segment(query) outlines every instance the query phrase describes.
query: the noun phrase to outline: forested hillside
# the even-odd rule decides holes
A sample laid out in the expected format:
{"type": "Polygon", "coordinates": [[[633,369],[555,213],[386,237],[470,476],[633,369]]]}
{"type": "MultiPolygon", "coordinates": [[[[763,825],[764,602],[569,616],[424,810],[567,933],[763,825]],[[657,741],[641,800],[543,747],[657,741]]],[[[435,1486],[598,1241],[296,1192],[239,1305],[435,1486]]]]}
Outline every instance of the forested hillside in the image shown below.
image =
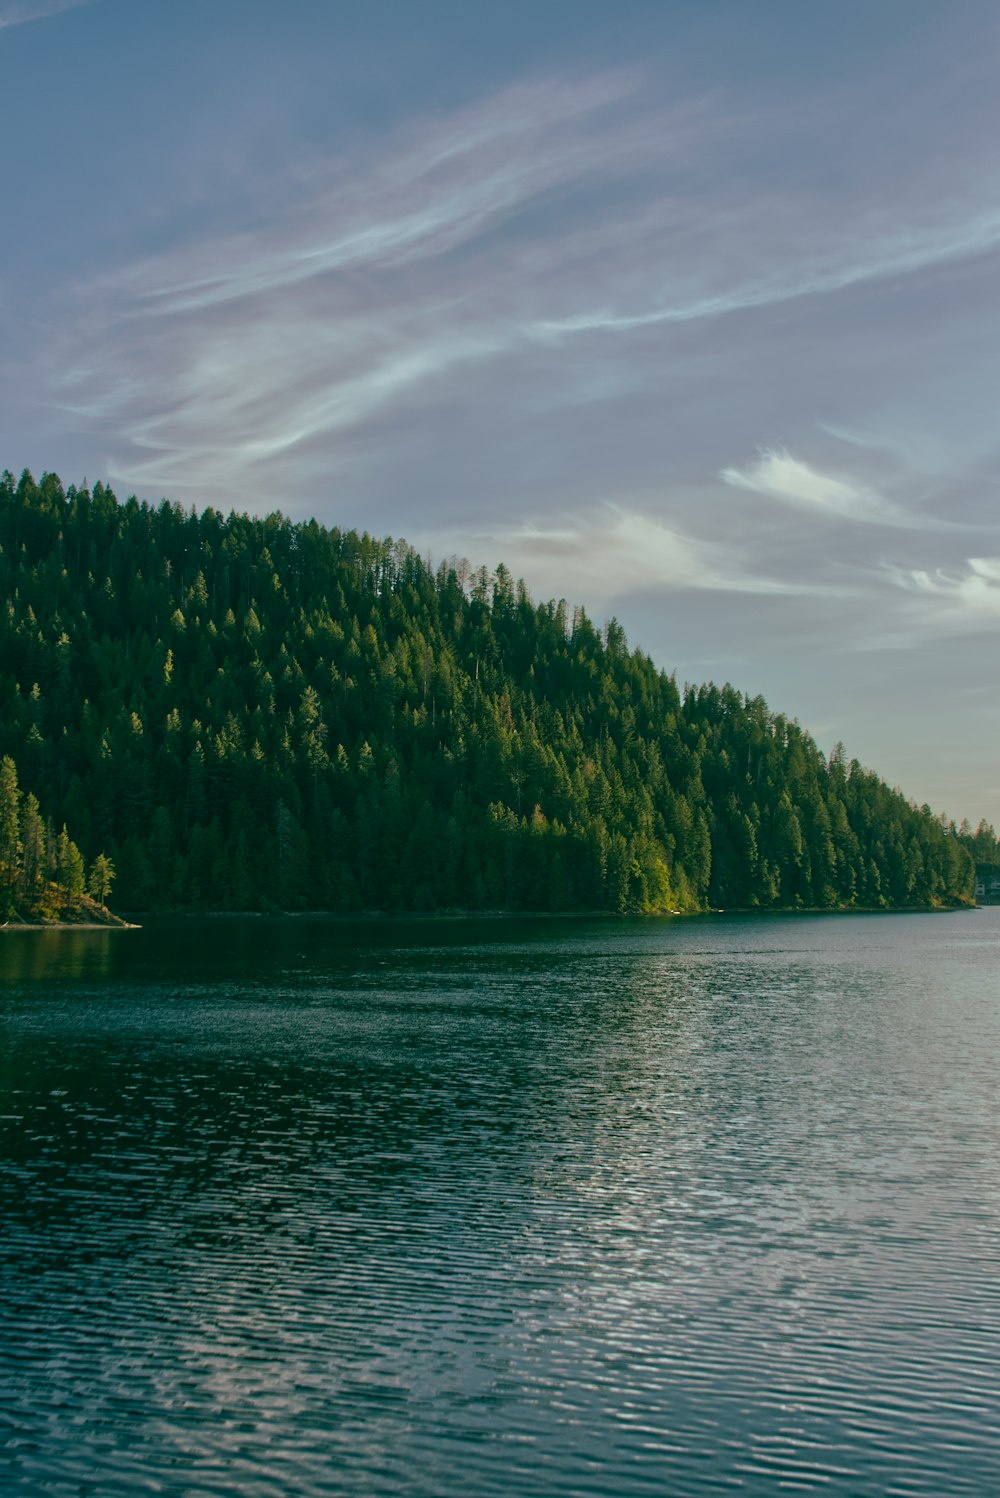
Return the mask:
{"type": "Polygon", "coordinates": [[[464,909],[649,911],[656,909],[915,906],[966,900],[972,891],[973,859],[954,829],[836,751],[828,762],[800,726],[728,686],[679,687],[611,623],[599,631],[580,609],[532,601],[501,566],[494,576],[443,563],[435,573],[408,546],[307,523],[119,501],[104,486],[64,490],[57,477],[0,479],[0,746],[53,828],[67,826],[89,865],[102,853],[117,870],[116,903],[126,909],[464,909]]]}

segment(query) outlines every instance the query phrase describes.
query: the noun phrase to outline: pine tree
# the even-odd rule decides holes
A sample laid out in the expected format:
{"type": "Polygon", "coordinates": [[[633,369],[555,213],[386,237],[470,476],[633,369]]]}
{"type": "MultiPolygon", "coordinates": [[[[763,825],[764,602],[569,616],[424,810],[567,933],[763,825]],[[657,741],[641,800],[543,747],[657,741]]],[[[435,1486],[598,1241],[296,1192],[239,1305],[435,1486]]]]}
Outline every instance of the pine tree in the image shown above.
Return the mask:
{"type": "Polygon", "coordinates": [[[103,853],[99,853],[92,863],[87,882],[87,888],[89,895],[102,906],[106,905],[115,877],[115,867],[111,860],[103,853]]]}
{"type": "Polygon", "coordinates": [[[9,756],[4,756],[0,764],[0,873],[12,874],[18,865],[20,853],[21,800],[15,763],[9,756]]]}

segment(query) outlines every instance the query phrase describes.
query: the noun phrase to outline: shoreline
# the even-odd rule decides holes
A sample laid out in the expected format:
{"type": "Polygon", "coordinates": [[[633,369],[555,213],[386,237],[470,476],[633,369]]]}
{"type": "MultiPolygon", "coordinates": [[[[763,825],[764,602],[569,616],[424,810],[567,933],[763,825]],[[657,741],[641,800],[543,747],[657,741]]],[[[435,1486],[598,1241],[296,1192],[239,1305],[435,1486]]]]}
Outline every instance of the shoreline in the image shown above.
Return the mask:
{"type": "Polygon", "coordinates": [[[684,920],[721,916],[749,916],[756,917],[945,914],[982,910],[988,906],[960,903],[953,905],[878,907],[783,907],[762,909],[758,907],[721,907],[684,911],[670,909],[642,912],[610,912],[605,910],[545,911],[515,911],[500,909],[473,910],[401,911],[367,910],[347,913],[320,909],[284,911],[232,910],[180,910],[143,913],[147,921],[321,921],[332,924],[373,924],[404,921],[431,922],[569,920],[641,921],[666,918],[684,920]]]}
{"type": "MultiPolygon", "coordinates": [[[[689,920],[720,916],[765,918],[818,916],[950,914],[988,909],[988,905],[958,903],[951,905],[880,907],[783,907],[763,909],[752,907],[720,907],[683,911],[674,909],[640,912],[581,911],[441,910],[431,912],[368,910],[345,913],[320,909],[293,911],[225,910],[181,910],[143,913],[147,922],[243,921],[278,922],[316,921],[332,925],[376,924],[398,922],[503,922],[556,920],[583,921],[642,921],[654,919],[689,920]]],[[[132,931],[144,929],[141,922],[120,917],[99,921],[10,921],[0,925],[0,933],[96,931],[132,931]]]]}
{"type": "Polygon", "coordinates": [[[62,922],[57,921],[19,922],[11,921],[0,925],[0,934],[7,932],[56,932],[138,930],[143,928],[139,924],[123,920],[110,921],[62,922]]]}

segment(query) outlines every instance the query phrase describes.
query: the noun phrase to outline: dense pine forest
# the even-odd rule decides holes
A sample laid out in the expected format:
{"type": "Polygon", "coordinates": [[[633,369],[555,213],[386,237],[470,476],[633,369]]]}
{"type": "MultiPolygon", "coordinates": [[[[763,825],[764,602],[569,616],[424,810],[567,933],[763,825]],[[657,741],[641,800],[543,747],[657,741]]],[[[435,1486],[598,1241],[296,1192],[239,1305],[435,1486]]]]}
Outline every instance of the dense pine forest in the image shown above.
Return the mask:
{"type": "MultiPolygon", "coordinates": [[[[72,845],[75,886],[86,868],[119,908],[136,911],[230,909],[605,911],[917,907],[971,900],[977,835],[917,807],[837,748],[827,760],[797,723],[727,685],[684,688],[626,641],[615,620],[598,629],[578,607],[534,602],[501,565],[493,575],[457,562],[433,569],[408,546],[270,514],[264,518],[118,500],[104,485],[64,490],[57,476],[0,478],[0,754],[9,758],[53,876],[72,845]]],[[[23,837],[4,854],[10,871],[23,859],[23,837]]],[[[980,827],[979,840],[996,848],[993,828],[980,827]]]]}

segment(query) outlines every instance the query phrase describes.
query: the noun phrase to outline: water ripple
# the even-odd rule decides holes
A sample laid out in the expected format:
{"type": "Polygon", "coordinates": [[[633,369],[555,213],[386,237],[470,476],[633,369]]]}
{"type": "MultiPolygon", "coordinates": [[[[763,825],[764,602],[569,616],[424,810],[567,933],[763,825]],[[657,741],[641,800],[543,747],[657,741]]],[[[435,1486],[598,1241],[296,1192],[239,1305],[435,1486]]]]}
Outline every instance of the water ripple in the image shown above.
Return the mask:
{"type": "Polygon", "coordinates": [[[1000,1032],[996,912],[965,917],[453,926],[405,924],[355,930],[287,922],[148,930],[68,956],[65,948],[0,949],[8,980],[0,1002],[0,1483],[8,1494],[582,1494],[709,1493],[992,1494],[999,1490],[1000,1146],[994,1064],[1000,1032]]]}

